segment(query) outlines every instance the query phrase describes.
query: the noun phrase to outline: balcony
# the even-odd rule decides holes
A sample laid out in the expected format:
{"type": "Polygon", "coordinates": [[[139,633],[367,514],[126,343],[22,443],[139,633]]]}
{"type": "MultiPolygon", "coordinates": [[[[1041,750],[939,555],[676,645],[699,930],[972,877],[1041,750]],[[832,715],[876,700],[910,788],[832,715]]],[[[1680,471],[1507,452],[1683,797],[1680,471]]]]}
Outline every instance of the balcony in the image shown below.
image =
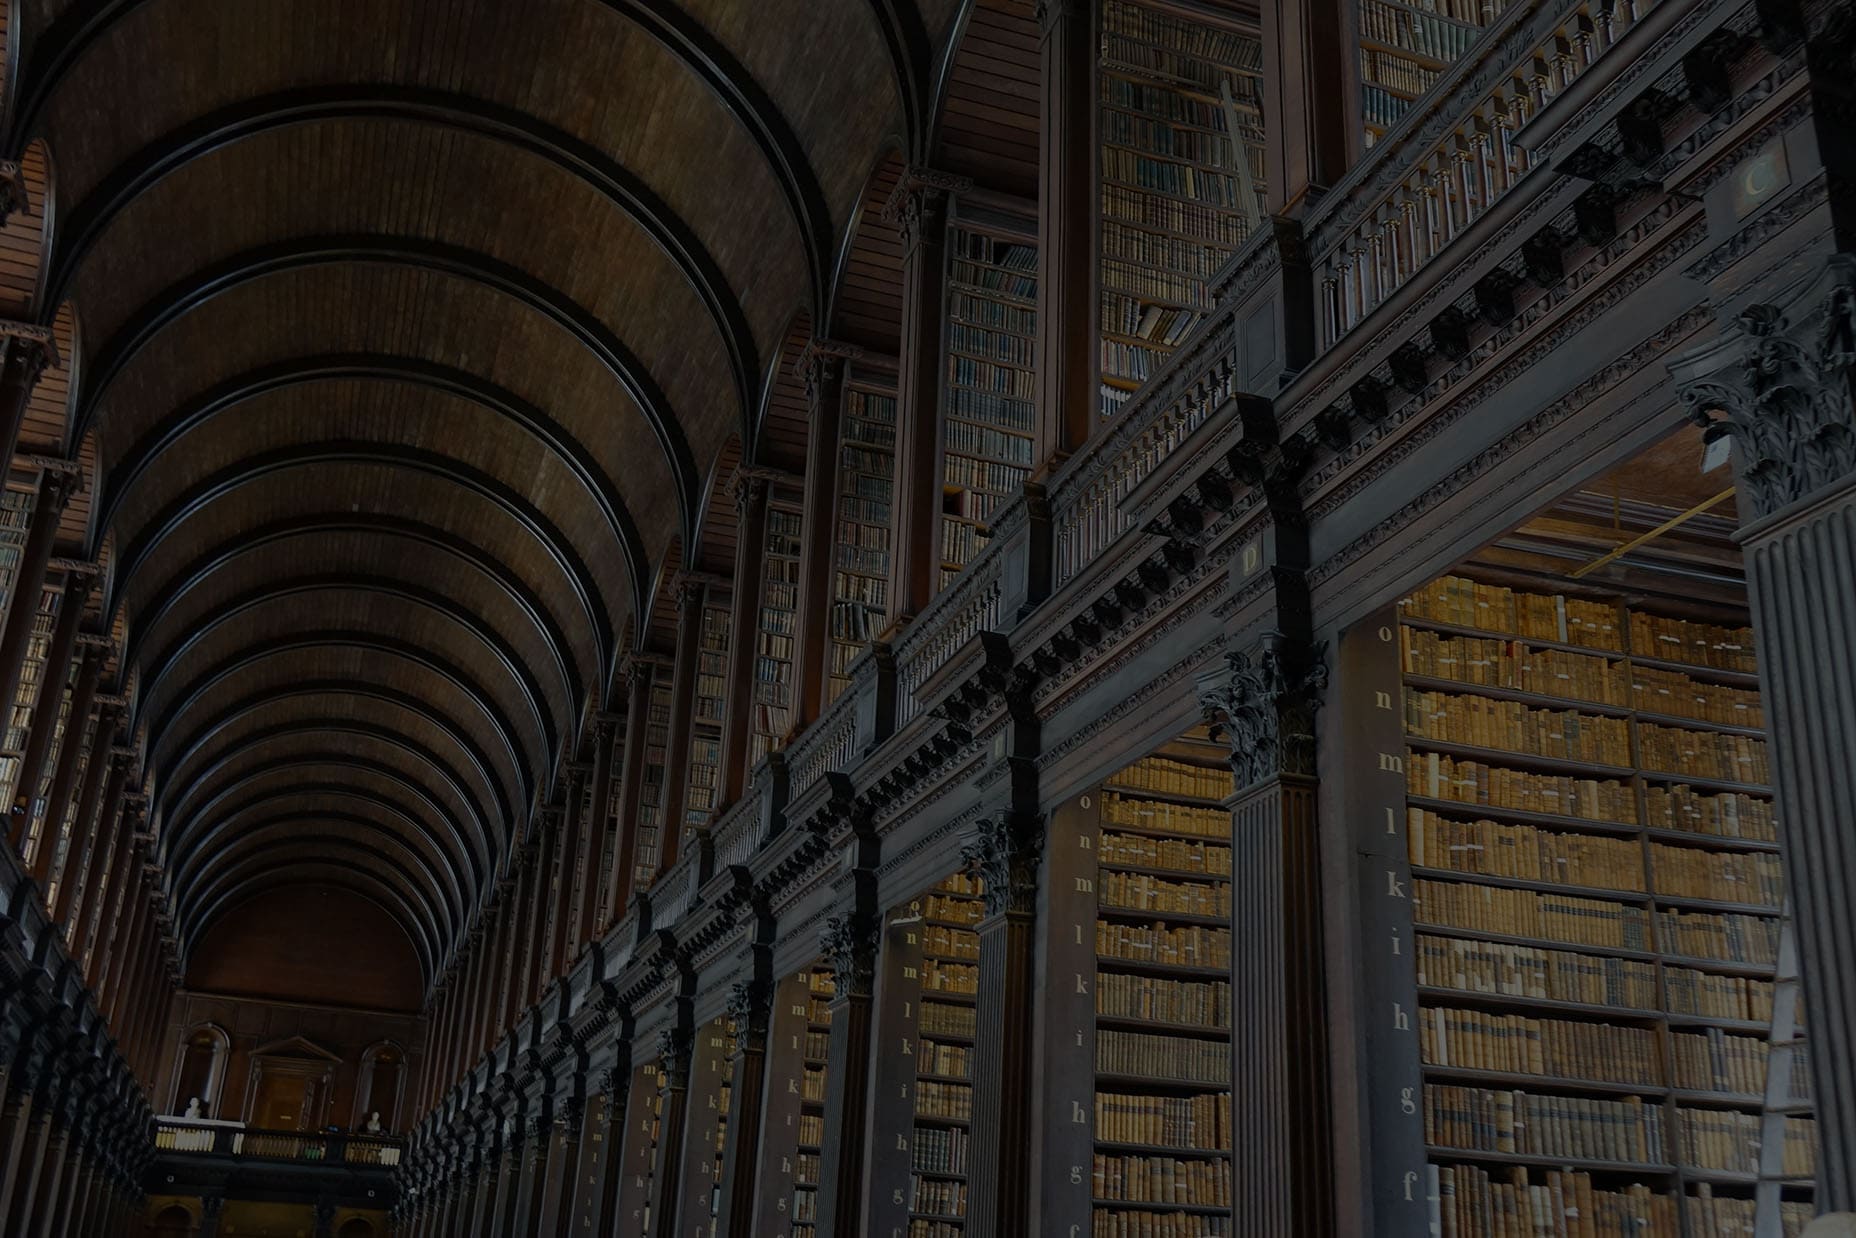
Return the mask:
{"type": "Polygon", "coordinates": [[[234,1199],[292,1201],[318,1198],[353,1207],[387,1209],[397,1195],[391,1176],[400,1164],[405,1142],[399,1137],[358,1132],[304,1132],[255,1129],[236,1122],[164,1117],[156,1119],[153,1160],[144,1187],[152,1195],[213,1195],[234,1199]]]}

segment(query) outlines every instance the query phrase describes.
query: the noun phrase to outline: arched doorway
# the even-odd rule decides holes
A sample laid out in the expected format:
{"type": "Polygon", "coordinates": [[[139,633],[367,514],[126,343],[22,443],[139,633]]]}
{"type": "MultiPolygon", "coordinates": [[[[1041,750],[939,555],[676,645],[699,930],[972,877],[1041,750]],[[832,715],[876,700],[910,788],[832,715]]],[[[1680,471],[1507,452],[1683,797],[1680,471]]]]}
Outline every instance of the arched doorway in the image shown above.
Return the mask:
{"type": "Polygon", "coordinates": [[[168,1111],[174,1114],[185,1114],[194,1098],[200,1101],[199,1117],[216,1117],[229,1053],[229,1039],[225,1032],[209,1023],[184,1032],[179,1046],[174,1088],[168,1111]]]}
{"type": "Polygon", "coordinates": [[[399,1130],[405,1057],[399,1046],[391,1042],[380,1042],[363,1052],[355,1097],[353,1129],[367,1131],[371,1115],[377,1113],[382,1134],[399,1130]]]}
{"type": "Polygon", "coordinates": [[[160,1211],[154,1219],[152,1231],[154,1238],[185,1238],[193,1232],[192,1218],[185,1208],[178,1205],[174,1205],[160,1211]]]}
{"type": "Polygon", "coordinates": [[[374,1238],[375,1230],[372,1224],[365,1219],[357,1217],[351,1219],[342,1225],[338,1231],[337,1238],[374,1238]]]}

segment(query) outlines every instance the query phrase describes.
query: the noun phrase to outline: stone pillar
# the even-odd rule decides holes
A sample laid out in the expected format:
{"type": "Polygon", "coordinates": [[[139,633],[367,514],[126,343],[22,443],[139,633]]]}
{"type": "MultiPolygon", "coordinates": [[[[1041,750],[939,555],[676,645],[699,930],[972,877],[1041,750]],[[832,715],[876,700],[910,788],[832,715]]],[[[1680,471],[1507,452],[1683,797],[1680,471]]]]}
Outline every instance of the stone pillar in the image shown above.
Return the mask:
{"type": "Polygon", "coordinates": [[[716,802],[719,810],[740,796],[746,778],[755,688],[754,672],[758,653],[759,618],[764,585],[770,479],[764,472],[738,469],[734,487],[737,515],[737,532],[726,691],[722,728],[722,761],[716,802]]]}
{"type": "Polygon", "coordinates": [[[36,383],[46,369],[60,363],[51,329],[40,325],[17,322],[0,323],[0,460],[7,469],[11,467],[29,398],[36,383]]]}
{"type": "Polygon", "coordinates": [[[912,167],[904,172],[884,214],[898,225],[904,244],[902,322],[896,432],[896,475],[893,514],[890,607],[891,625],[914,619],[938,591],[941,559],[941,409],[942,327],[947,269],[946,234],[952,193],[971,187],[967,180],[926,169],[912,167]]]}
{"type": "Polygon", "coordinates": [[[971,1127],[968,1229],[1007,1238],[1031,1238],[1032,1145],[1039,1116],[1027,1103],[1036,1069],[1036,1030],[1030,1017],[1036,998],[1035,957],[1039,871],[1044,841],[1044,818],[1018,809],[982,818],[964,854],[983,879],[984,915],[978,925],[979,947],[978,1037],[973,1058],[973,1121],[971,1127]]]}
{"type": "MultiPolygon", "coordinates": [[[[765,1105],[766,1057],[770,1018],[771,989],[765,978],[757,977],[732,986],[727,1009],[736,1029],[730,1062],[731,1110],[720,1185],[721,1207],[715,1230],[717,1238],[751,1238],[754,1232],[755,1175],[761,1146],[761,1126],[765,1105]]],[[[757,962],[765,959],[765,949],[755,948],[757,962]]]]}
{"type": "MultiPolygon", "coordinates": [[[[1228,745],[1237,791],[1233,798],[1232,1052],[1233,1218],[1233,1234],[1246,1238],[1324,1238],[1333,1232],[1333,1177],[1329,1122],[1328,1051],[1316,803],[1314,716],[1327,680],[1323,651],[1298,638],[1273,631],[1249,651],[1228,653],[1224,665],[1200,677],[1198,689],[1205,715],[1228,745]]],[[[1299,577],[1279,583],[1286,626],[1300,626],[1299,577]]]]}
{"type": "Polygon", "coordinates": [[[79,479],[61,471],[43,471],[24,547],[15,573],[13,592],[6,602],[6,617],[0,628],[0,701],[9,711],[17,697],[24,659],[30,642],[54,542],[65,506],[79,479]]]}
{"type": "MultiPolygon", "coordinates": [[[[718,1133],[734,1134],[732,1130],[718,1130],[724,1116],[721,1107],[721,1089],[729,1083],[728,1061],[733,1049],[722,1025],[712,1020],[696,1027],[689,1065],[684,1135],[679,1153],[681,1162],[676,1225],[672,1232],[679,1235],[708,1234],[713,1214],[714,1192],[719,1185],[716,1155],[718,1133]]],[[[732,1129],[733,1114],[727,1116],[732,1129]]]]}
{"type": "MultiPolygon", "coordinates": [[[[32,803],[36,800],[58,724],[79,630],[94,579],[94,570],[66,570],[60,607],[47,648],[37,702],[31,714],[22,751],[8,829],[16,854],[21,853],[30,827],[32,803]]],[[[50,876],[58,829],[48,810],[31,871],[34,880],[42,886],[50,876]]],[[[66,734],[66,747],[77,747],[84,717],[74,712],[66,734]]],[[[74,845],[82,840],[74,835],[74,845]]]]}
{"type": "Polygon", "coordinates": [[[1807,259],[1805,277],[1734,313],[1718,339],[1672,364],[1685,403],[1713,441],[1730,436],[1762,696],[1768,716],[1779,833],[1800,958],[1819,1150],[1816,1201],[1823,1212],[1856,1211],[1856,955],[1856,848],[1851,847],[1851,804],[1856,801],[1856,421],[1852,366],[1856,362],[1856,254],[1807,259]]]}
{"type": "Polygon", "coordinates": [[[871,1062],[872,1003],[880,921],[869,905],[874,902],[874,874],[858,869],[852,910],[829,920],[821,936],[821,951],[834,969],[835,991],[830,1003],[831,1013],[817,1238],[855,1238],[859,1233],[859,1215],[867,1151],[866,1140],[871,1062]]]}
{"type": "Polygon", "coordinates": [[[677,1026],[663,1032],[659,1042],[661,1064],[660,1107],[655,1163],[650,1192],[651,1229],[647,1238],[675,1238],[687,1111],[694,1038],[688,1026],[677,1026]]]}
{"type": "Polygon", "coordinates": [[[1096,269],[1097,189],[1095,176],[1097,0],[1039,0],[1041,84],[1039,254],[1037,318],[1038,331],[1036,476],[1041,480],[1087,441],[1095,423],[1098,392],[1096,269]]]}
{"type": "Polygon", "coordinates": [[[545,1172],[540,1189],[539,1213],[536,1231],[538,1235],[572,1235],[571,1218],[573,1182],[579,1163],[579,1148],[585,1105],[578,1092],[578,1072],[561,1083],[562,1091],[557,1100],[551,1130],[546,1133],[546,1151],[545,1172]]]}
{"type": "Polygon", "coordinates": [[[611,870],[608,874],[608,903],[612,920],[616,922],[626,916],[633,889],[639,807],[643,784],[649,714],[655,663],[646,659],[631,659],[628,665],[627,725],[620,791],[620,823],[611,870]]]}
{"type": "Polygon", "coordinates": [[[625,1127],[627,1064],[623,1062],[601,1073],[597,1087],[585,1106],[579,1144],[579,1161],[566,1232],[578,1235],[603,1235],[616,1231],[616,1210],[623,1165],[619,1150],[625,1127]]]}
{"type": "Polygon", "coordinates": [[[839,448],[847,362],[863,350],[815,337],[808,345],[798,364],[805,383],[809,422],[804,490],[799,602],[796,618],[793,717],[800,726],[816,718],[821,710],[828,677],[833,604],[833,558],[837,535],[839,448]]]}
{"type": "Polygon", "coordinates": [[[684,830],[694,693],[699,661],[704,585],[694,577],[682,576],[675,585],[678,616],[676,648],[672,670],[670,714],[666,750],[662,822],[659,829],[659,854],[654,876],[661,876],[675,862],[684,830]]]}

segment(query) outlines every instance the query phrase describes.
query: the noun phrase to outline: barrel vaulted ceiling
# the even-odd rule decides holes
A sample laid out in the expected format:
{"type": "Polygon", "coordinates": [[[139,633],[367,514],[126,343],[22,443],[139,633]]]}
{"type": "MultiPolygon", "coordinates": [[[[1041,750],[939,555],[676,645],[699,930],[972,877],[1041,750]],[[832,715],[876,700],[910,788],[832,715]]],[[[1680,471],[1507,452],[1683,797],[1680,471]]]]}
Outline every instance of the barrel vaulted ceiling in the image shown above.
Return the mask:
{"type": "Polygon", "coordinates": [[[650,639],[652,593],[681,547],[698,546],[718,464],[764,454],[801,322],[827,323],[874,169],[920,158],[966,15],[961,0],[16,0],[8,19],[7,156],[38,172],[47,199],[8,221],[8,234],[38,229],[41,270],[23,315],[66,324],[64,453],[95,462],[74,535],[105,566],[96,622],[122,637],[120,667],[155,788],[150,807],[184,945],[226,907],[278,883],[312,877],[350,886],[399,918],[432,975],[444,965],[593,708],[605,707],[626,644],[650,639]]]}

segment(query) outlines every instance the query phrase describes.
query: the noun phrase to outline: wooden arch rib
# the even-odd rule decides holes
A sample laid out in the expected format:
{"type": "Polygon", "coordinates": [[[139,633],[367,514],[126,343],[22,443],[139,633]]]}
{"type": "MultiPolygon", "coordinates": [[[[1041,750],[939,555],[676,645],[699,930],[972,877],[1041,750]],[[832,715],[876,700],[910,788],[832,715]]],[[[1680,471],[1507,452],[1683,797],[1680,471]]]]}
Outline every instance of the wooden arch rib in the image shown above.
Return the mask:
{"type": "MultiPolygon", "coordinates": [[[[672,0],[590,0],[626,18],[673,54],[717,99],[753,141],[778,184],[795,221],[806,256],[814,308],[824,304],[831,237],[830,213],[822,188],[796,132],[765,91],[727,47],[672,0]]],[[[88,4],[79,1],[45,30],[22,73],[6,149],[13,158],[39,129],[46,108],[86,49],[107,34],[114,23],[149,0],[109,0],[88,4]]]]}
{"type": "MultiPolygon", "coordinates": [[[[205,302],[243,284],[283,273],[326,265],[371,264],[416,269],[465,280],[493,290],[554,323],[580,344],[610,373],[646,418],[664,453],[679,506],[682,528],[693,525],[697,477],[692,452],[680,423],[669,412],[669,401],[642,363],[604,322],[577,302],[522,269],[467,248],[420,238],[364,234],[297,239],[252,249],[215,264],[170,287],[137,312],[101,347],[81,392],[73,427],[77,437],[88,431],[107,393],[132,360],[168,326],[205,302]]],[[[647,555],[634,529],[621,547],[631,570],[634,596],[640,596],[647,555]]]]}
{"type": "MultiPolygon", "coordinates": [[[[175,605],[219,570],[244,555],[262,552],[295,538],[342,532],[363,532],[427,545],[468,565],[493,584],[521,610],[548,647],[567,700],[573,700],[582,673],[559,621],[542,598],[505,566],[468,541],[444,529],[404,517],[375,513],[344,513],[340,516],[291,518],[254,527],[204,552],[170,579],[146,604],[145,612],[126,642],[121,664],[135,667],[148,633],[158,631],[175,605]]],[[[533,697],[545,737],[544,751],[552,752],[572,721],[557,719],[548,711],[538,683],[533,684],[533,697]]]]}
{"type": "Polygon", "coordinates": [[[592,571],[570,539],[523,494],[500,480],[428,450],[403,445],[371,442],[339,441],[297,445],[247,457],[205,478],[164,506],[121,552],[119,579],[133,581],[154,550],[203,508],[250,485],[264,482],[290,470],[324,464],[362,464],[422,473],[443,479],[488,501],[523,529],[570,585],[574,599],[593,634],[596,657],[602,665],[613,643],[613,624],[592,571]]]}
{"type": "Polygon", "coordinates": [[[930,38],[915,4],[907,0],[868,0],[887,49],[903,114],[903,137],[906,148],[918,156],[925,151],[931,132],[931,117],[927,116],[929,83],[933,55],[930,38]]]}
{"type": "MultiPolygon", "coordinates": [[[[261,605],[327,591],[359,592],[392,598],[415,610],[438,614],[480,642],[499,670],[517,684],[539,733],[544,717],[536,688],[517,652],[470,611],[445,595],[411,586],[396,579],[355,574],[289,578],[269,583],[217,604],[172,645],[149,657],[139,698],[148,701],[159,691],[160,684],[182,658],[222,627],[261,605]]],[[[498,708],[487,713],[496,722],[507,774],[518,802],[525,802],[534,788],[516,741],[519,730],[498,708]]],[[[486,690],[482,693],[485,706],[492,705],[496,697],[486,690]]],[[[163,739],[157,739],[156,752],[164,749],[163,739]]],[[[551,745],[541,744],[542,751],[551,751],[551,745]]]]}
{"type": "Polygon", "coordinates": [[[446,942],[460,932],[467,920],[463,909],[435,897],[439,883],[428,862],[400,839],[375,827],[324,818],[315,814],[277,816],[217,848],[197,853],[186,884],[202,892],[199,901],[209,898],[219,874],[235,868],[252,856],[286,857],[313,846],[312,854],[336,851],[354,855],[357,861],[379,876],[391,875],[403,894],[422,908],[434,941],[446,942]],[[344,829],[362,831],[374,837],[366,841],[340,832],[344,829]]]}
{"type": "Polygon", "coordinates": [[[691,228],[635,173],[586,142],[524,113],[469,96],[416,87],[365,85],[306,88],[243,101],[188,124],[148,145],[115,170],[72,211],[49,264],[48,285],[60,298],[110,224],[145,191],[191,162],[251,136],[294,125],[360,119],[396,119],[456,129],[521,149],[584,181],[638,224],[675,265],[709,312],[729,359],[744,417],[754,402],[758,363],[756,345],[743,308],[717,262],[691,228]]]}
{"type": "Polygon", "coordinates": [[[110,529],[123,501],[164,453],[179,446],[186,436],[235,411],[244,403],[277,391],[315,383],[360,380],[401,383],[451,396],[491,411],[520,427],[564,464],[604,518],[615,541],[643,556],[642,540],[633,517],[612,478],[595,461],[587,447],[541,408],[508,390],[461,369],[416,358],[387,354],[329,354],[295,359],[246,372],[223,381],[168,415],[134,442],[99,484],[94,529],[110,529]]]}
{"type": "MultiPolygon", "coordinates": [[[[420,839],[440,856],[449,855],[441,836],[431,831],[426,821],[403,802],[373,788],[346,783],[327,782],[264,790],[235,802],[228,801],[223,812],[205,821],[184,849],[171,849],[166,861],[174,891],[186,898],[183,879],[190,879],[197,866],[225,842],[243,837],[247,829],[257,829],[246,821],[247,814],[275,809],[263,821],[307,812],[319,819],[364,823],[399,840],[420,839]],[[357,811],[321,808],[306,811],[303,804],[329,801],[351,804],[357,811]]],[[[446,878],[455,886],[462,919],[468,920],[470,910],[482,896],[481,886],[463,881],[454,864],[446,864],[446,878]]]]}
{"type": "Polygon", "coordinates": [[[428,986],[435,979],[445,952],[416,908],[398,889],[369,870],[313,858],[297,859],[268,854],[251,856],[223,874],[210,897],[182,913],[176,926],[183,953],[188,955],[217,917],[223,912],[270,888],[312,882],[345,889],[381,907],[405,929],[418,957],[428,986]]]}

